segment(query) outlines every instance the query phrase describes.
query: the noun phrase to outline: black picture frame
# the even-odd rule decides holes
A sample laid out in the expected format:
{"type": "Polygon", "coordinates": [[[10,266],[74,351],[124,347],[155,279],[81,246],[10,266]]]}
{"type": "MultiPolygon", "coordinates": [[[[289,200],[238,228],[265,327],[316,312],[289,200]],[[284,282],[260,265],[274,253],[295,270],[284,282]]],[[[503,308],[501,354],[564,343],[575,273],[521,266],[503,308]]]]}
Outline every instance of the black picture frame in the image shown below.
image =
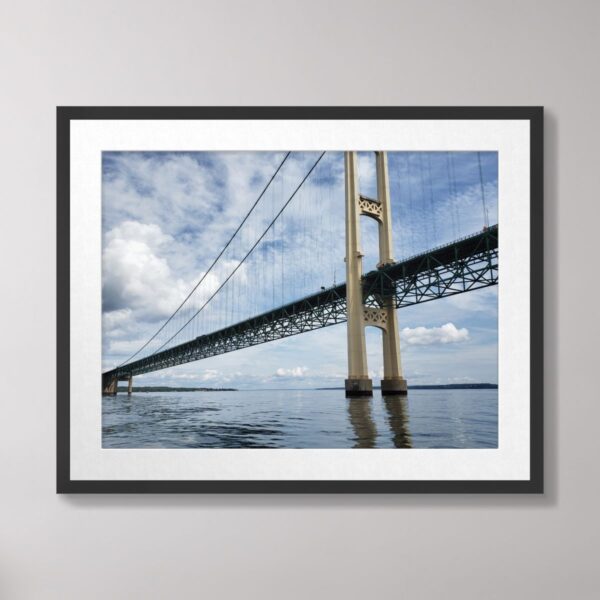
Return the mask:
{"type": "Polygon", "coordinates": [[[57,493],[320,493],[543,493],[544,447],[543,430],[543,107],[461,107],[57,107],[57,431],[57,493]],[[421,120],[527,120],[530,125],[530,284],[530,480],[479,480],[447,481],[421,480],[351,481],[280,481],[120,480],[72,480],[70,474],[70,159],[70,127],[72,120],[86,120],[259,119],[344,119],[359,120],[382,119],[421,120]]]}

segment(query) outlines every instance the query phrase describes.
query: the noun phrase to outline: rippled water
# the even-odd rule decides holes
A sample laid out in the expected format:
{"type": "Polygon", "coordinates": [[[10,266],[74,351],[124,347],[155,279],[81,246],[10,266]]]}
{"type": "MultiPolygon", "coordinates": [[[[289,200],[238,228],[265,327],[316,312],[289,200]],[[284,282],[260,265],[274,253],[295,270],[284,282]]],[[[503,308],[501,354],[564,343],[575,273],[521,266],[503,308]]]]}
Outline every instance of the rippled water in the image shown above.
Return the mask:
{"type": "Polygon", "coordinates": [[[410,390],[407,398],[383,398],[377,390],[372,399],[346,399],[340,390],[271,390],[267,391],[135,393],[129,397],[122,393],[114,397],[103,396],[103,448],[358,448],[488,448],[497,446],[498,390],[410,390]]]}

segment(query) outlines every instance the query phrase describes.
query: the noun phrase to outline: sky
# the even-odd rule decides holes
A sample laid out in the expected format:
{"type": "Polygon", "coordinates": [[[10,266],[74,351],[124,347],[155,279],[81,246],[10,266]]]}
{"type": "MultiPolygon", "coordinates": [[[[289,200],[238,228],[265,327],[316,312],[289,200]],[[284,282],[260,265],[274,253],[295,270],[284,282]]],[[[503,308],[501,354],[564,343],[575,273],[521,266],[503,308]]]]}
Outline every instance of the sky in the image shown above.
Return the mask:
{"type": "MultiPolygon", "coordinates": [[[[345,280],[344,251],[344,171],[342,153],[286,152],[103,152],[103,370],[202,335],[345,280]],[[229,244],[213,268],[211,264],[230,239],[229,244]]],[[[399,260],[481,230],[485,223],[498,223],[497,154],[492,152],[389,152],[388,156],[395,259],[399,260]]],[[[399,310],[403,369],[409,385],[484,382],[497,383],[497,286],[399,310]]],[[[135,385],[156,385],[252,388],[299,388],[343,386],[347,366],[346,325],[342,324],[137,377],[135,385]]],[[[361,221],[364,272],[374,269],[378,261],[377,223],[364,217],[361,221]]],[[[360,190],[365,196],[376,197],[375,161],[373,152],[359,153],[360,190]]],[[[369,368],[374,381],[382,377],[381,331],[368,327],[366,331],[369,368]]]]}

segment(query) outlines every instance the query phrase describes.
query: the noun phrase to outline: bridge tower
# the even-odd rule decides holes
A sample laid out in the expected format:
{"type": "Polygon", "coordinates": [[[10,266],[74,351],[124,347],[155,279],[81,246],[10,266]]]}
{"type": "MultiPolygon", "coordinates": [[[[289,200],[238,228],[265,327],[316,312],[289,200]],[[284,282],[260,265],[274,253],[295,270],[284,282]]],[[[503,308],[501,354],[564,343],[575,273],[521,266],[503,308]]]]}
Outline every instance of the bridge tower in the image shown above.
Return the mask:
{"type": "Polygon", "coordinates": [[[402,373],[398,325],[393,293],[380,296],[380,306],[376,308],[365,307],[362,286],[362,254],[360,248],[360,215],[375,219],[378,223],[379,237],[379,258],[378,269],[394,262],[392,254],[392,228],[387,153],[376,151],[377,199],[372,199],[360,194],[358,179],[358,161],[356,152],[345,152],[346,239],[347,342],[348,346],[348,377],[345,382],[346,396],[372,396],[372,381],[369,377],[366,352],[365,326],[374,326],[382,329],[384,376],[381,382],[382,395],[407,394],[407,385],[402,373]]]}

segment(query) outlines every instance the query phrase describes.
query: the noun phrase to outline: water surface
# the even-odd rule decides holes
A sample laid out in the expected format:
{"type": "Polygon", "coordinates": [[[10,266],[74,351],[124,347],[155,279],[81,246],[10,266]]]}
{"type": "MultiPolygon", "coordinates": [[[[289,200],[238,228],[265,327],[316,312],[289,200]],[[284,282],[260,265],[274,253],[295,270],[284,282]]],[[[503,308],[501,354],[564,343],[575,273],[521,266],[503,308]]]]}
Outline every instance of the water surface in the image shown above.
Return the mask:
{"type": "Polygon", "coordinates": [[[102,442],[104,448],[404,448],[497,448],[498,390],[478,390],[409,390],[408,397],[383,398],[377,389],[370,399],[345,399],[343,390],[284,390],[217,392],[153,392],[103,396],[103,419],[102,442]]]}

